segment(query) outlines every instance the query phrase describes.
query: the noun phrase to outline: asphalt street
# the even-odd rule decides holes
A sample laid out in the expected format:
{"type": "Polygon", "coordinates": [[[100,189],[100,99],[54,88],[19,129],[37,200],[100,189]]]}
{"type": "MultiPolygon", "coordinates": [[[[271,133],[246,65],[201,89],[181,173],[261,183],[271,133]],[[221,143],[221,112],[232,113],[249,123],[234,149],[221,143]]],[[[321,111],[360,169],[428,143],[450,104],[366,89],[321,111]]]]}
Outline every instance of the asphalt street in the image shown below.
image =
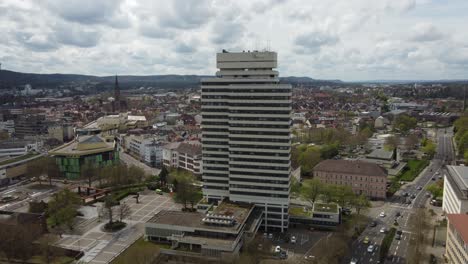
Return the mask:
{"type": "Polygon", "coordinates": [[[368,216],[377,223],[376,227],[368,226],[363,232],[359,238],[353,242],[351,250],[352,254],[345,259],[344,263],[350,263],[351,259],[357,260],[357,263],[379,263],[379,252],[381,244],[385,234],[380,231],[383,226],[388,230],[393,226],[394,221],[398,221],[398,229],[403,232],[400,240],[394,240],[387,255],[385,263],[390,263],[394,264],[401,263],[406,263],[409,243],[412,233],[410,223],[410,219],[416,208],[420,208],[424,206],[429,198],[425,189],[427,185],[433,182],[433,178],[437,179],[446,173],[444,165],[449,164],[454,155],[451,140],[453,135],[450,129],[438,129],[437,134],[437,152],[430,164],[413,182],[404,186],[391,198],[381,206],[369,210],[368,216]],[[372,252],[368,252],[368,246],[371,244],[378,248],[372,252]],[[369,243],[365,245],[364,241],[367,236],[369,243]],[[406,204],[407,199],[411,200],[411,204],[406,204]],[[385,213],[384,217],[379,216],[381,212],[385,213]],[[397,217],[397,212],[402,215],[397,217]],[[404,196],[407,192],[408,197],[404,196]],[[412,195],[416,197],[411,199],[412,195]]]}

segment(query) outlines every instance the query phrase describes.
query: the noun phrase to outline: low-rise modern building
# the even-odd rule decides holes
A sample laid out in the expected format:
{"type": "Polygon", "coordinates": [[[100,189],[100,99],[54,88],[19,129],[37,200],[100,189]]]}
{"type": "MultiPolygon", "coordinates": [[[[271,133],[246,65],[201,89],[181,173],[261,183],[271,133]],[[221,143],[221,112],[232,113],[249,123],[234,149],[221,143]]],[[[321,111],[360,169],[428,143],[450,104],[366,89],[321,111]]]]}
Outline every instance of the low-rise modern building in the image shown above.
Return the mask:
{"type": "Polygon", "coordinates": [[[67,179],[76,179],[80,177],[81,167],[85,164],[100,166],[105,166],[114,164],[119,161],[119,154],[116,148],[116,144],[113,137],[107,137],[107,138],[96,135],[86,136],[78,137],[74,140],[50,151],[49,154],[55,157],[60,170],[67,179]]]}
{"type": "Polygon", "coordinates": [[[196,175],[200,175],[202,172],[202,148],[200,142],[196,141],[192,141],[188,142],[175,142],[167,144],[163,148],[163,164],[167,167],[178,168],[190,171],[196,175]]]}
{"type": "Polygon", "coordinates": [[[21,178],[26,176],[27,170],[27,164],[32,161],[43,156],[43,155],[35,152],[31,152],[24,155],[16,157],[3,160],[0,161],[0,186],[10,184],[20,180],[21,178]]]}
{"type": "Polygon", "coordinates": [[[304,204],[294,204],[292,202],[289,209],[289,216],[290,224],[303,224],[323,228],[333,228],[341,224],[341,210],[340,206],[334,203],[327,203],[329,204],[315,202],[312,206],[304,204]]]}
{"type": "Polygon", "coordinates": [[[468,215],[464,214],[447,214],[448,223],[446,243],[446,251],[445,256],[448,260],[447,264],[448,263],[455,264],[464,264],[468,263],[468,215]]]}
{"type": "Polygon", "coordinates": [[[39,140],[38,141],[34,140],[26,140],[8,139],[10,140],[5,140],[1,142],[0,143],[0,158],[7,157],[14,157],[24,155],[31,151],[39,151],[42,146],[43,146],[43,142],[39,140]]]}
{"type": "Polygon", "coordinates": [[[313,171],[314,177],[325,183],[330,184],[343,185],[350,186],[355,193],[359,194],[363,194],[371,198],[384,199],[386,196],[387,172],[383,168],[376,164],[362,161],[340,160],[325,160],[316,165],[313,171]]]}
{"type": "Polygon", "coordinates": [[[203,211],[192,212],[174,211],[162,210],[150,219],[145,225],[145,238],[152,241],[165,242],[170,244],[170,249],[161,249],[161,254],[208,259],[212,258],[225,260],[234,258],[247,240],[252,238],[257,231],[261,224],[261,211],[255,209],[254,204],[242,203],[232,203],[227,201],[223,201],[218,205],[211,205],[203,211]]]}
{"type": "Polygon", "coordinates": [[[456,166],[448,165],[447,168],[448,174],[445,175],[443,197],[443,203],[442,207],[443,211],[449,214],[464,214],[468,213],[468,167],[462,166],[456,166]]]}

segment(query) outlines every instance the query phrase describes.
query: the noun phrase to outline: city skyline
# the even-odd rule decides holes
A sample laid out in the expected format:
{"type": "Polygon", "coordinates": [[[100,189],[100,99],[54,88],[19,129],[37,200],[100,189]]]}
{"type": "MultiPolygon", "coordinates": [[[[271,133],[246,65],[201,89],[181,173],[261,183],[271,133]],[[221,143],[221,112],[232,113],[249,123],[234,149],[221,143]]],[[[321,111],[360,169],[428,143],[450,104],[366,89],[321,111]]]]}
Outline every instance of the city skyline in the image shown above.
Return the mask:
{"type": "Polygon", "coordinates": [[[448,4],[427,0],[400,0],[394,1],[338,1],[332,3],[291,1],[220,2],[210,1],[156,3],[140,1],[102,1],[98,3],[49,1],[38,3],[31,1],[3,1],[0,5],[1,18],[0,29],[6,34],[0,41],[0,60],[3,69],[25,72],[46,73],[72,73],[98,75],[122,75],[197,74],[206,76],[215,71],[215,61],[211,55],[224,49],[235,51],[267,49],[280,52],[279,59],[282,63],[279,68],[283,76],[307,76],[317,79],[340,79],[346,81],[384,79],[465,79],[468,66],[468,38],[463,32],[463,27],[468,21],[463,11],[468,7],[468,3],[461,1],[452,1],[448,4]]]}

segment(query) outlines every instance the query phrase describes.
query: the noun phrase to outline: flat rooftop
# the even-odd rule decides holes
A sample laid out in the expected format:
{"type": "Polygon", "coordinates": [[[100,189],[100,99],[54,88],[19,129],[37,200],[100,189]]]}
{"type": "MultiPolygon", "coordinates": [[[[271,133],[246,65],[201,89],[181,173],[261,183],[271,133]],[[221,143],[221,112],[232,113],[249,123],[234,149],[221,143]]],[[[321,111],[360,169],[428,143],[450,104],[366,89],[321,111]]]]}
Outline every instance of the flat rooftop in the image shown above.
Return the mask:
{"type": "Polygon", "coordinates": [[[329,203],[330,204],[320,203],[315,203],[313,209],[314,212],[319,212],[334,213],[338,212],[338,208],[337,204],[329,203]]]}
{"type": "Polygon", "coordinates": [[[168,225],[193,228],[196,229],[208,229],[231,232],[238,231],[239,227],[245,222],[252,211],[253,211],[254,205],[248,204],[240,204],[223,201],[220,205],[216,207],[211,211],[206,214],[198,212],[189,212],[166,210],[161,211],[148,220],[148,223],[152,223],[164,225],[168,225]],[[235,221],[233,225],[217,225],[206,223],[202,221],[210,216],[220,218],[231,218],[235,221]]]}
{"type": "Polygon", "coordinates": [[[447,165],[448,175],[448,180],[452,183],[454,183],[460,192],[459,194],[460,194],[465,198],[463,199],[467,199],[468,191],[468,167],[466,166],[457,166],[449,165],[448,167],[447,165]]]}
{"type": "Polygon", "coordinates": [[[0,161],[0,166],[9,165],[15,163],[19,163],[19,162],[31,159],[40,155],[40,153],[38,153],[32,152],[34,153],[29,153],[24,155],[13,158],[8,159],[0,161]]]}

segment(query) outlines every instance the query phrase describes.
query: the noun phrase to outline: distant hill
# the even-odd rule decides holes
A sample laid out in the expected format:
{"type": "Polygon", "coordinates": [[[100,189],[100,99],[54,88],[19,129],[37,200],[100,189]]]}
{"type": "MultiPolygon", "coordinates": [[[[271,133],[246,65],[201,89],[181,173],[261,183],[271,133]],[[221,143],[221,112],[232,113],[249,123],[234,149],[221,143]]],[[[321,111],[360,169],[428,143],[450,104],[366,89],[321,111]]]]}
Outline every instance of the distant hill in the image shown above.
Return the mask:
{"type": "MultiPolygon", "coordinates": [[[[0,70],[0,89],[8,89],[21,86],[27,84],[31,84],[35,88],[52,88],[64,85],[91,82],[101,84],[103,87],[112,85],[116,76],[100,76],[69,74],[46,74],[24,73],[5,70],[0,70]]],[[[182,88],[198,86],[201,78],[210,76],[190,75],[150,75],[144,76],[124,75],[118,76],[119,84],[122,88],[145,86],[182,88]]],[[[281,78],[281,82],[295,84],[329,84],[331,85],[341,83],[339,80],[318,80],[307,77],[297,77],[292,76],[281,78]]]]}

